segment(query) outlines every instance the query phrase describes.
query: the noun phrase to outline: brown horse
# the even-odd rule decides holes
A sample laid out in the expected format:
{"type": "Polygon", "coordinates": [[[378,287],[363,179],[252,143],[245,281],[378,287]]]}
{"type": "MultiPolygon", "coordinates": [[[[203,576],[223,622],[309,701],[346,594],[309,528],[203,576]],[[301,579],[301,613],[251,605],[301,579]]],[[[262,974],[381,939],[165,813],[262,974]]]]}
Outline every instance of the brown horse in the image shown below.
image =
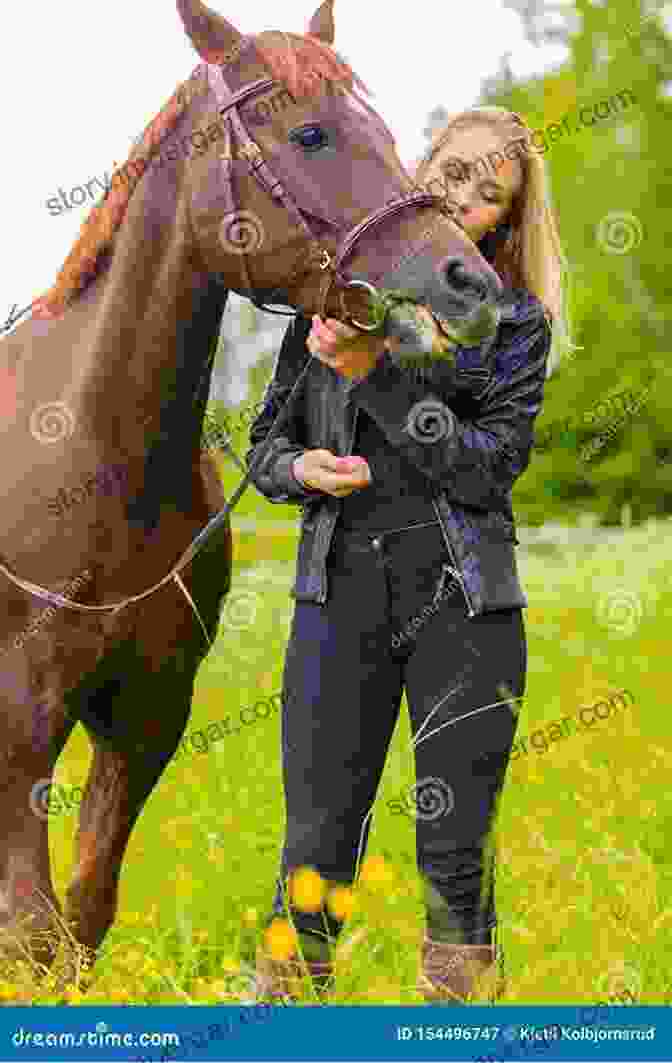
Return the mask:
{"type": "Polygon", "coordinates": [[[0,559],[0,917],[4,957],[15,957],[17,943],[47,967],[54,959],[56,920],[62,917],[91,960],[115,917],[119,875],[129,836],[141,809],[176,749],[188,719],[195,675],[216,632],[220,607],[231,581],[231,528],[223,524],[184,570],[184,582],[164,578],[196,534],[225,503],[214,463],[200,446],[214,347],[229,291],[335,317],[362,316],[362,303],[341,301],[352,278],[413,293],[438,323],[447,321],[464,336],[502,292],[494,273],[434,197],[408,194],[411,184],[385,125],[356,90],[357,77],[330,47],[335,36],[330,0],[317,9],[305,36],[268,32],[248,38],[196,0],[178,0],[178,12],[202,62],[152,122],[101,202],[92,209],[53,287],[31,306],[33,314],[0,343],[0,421],[4,457],[0,474],[4,518],[0,559]],[[83,722],[93,747],[93,761],[80,811],[76,865],[62,915],[53,889],[48,852],[48,793],[56,762],[77,720],[83,722]]]}

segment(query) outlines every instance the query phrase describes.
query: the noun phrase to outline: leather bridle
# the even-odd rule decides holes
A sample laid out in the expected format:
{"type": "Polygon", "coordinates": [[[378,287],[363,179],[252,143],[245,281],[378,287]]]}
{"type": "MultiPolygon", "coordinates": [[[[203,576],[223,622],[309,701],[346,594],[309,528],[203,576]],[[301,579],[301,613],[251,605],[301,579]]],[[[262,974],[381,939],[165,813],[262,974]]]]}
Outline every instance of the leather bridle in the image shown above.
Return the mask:
{"type": "MultiPolygon", "coordinates": [[[[281,83],[273,78],[262,78],[233,93],[225,83],[220,66],[208,65],[209,82],[219,105],[219,113],[226,116],[230,149],[221,155],[227,189],[233,210],[231,145],[234,138],[238,143],[237,153],[245,159],[251,172],[267,193],[281,202],[307,235],[310,247],[300,266],[288,277],[287,288],[296,280],[319,270],[319,303],[323,317],[331,285],[338,284],[343,317],[361,331],[371,331],[380,326],[363,324],[351,318],[344,303],[344,293],[349,288],[360,287],[375,295],[377,290],[365,281],[348,278],[343,266],[359,240],[383,222],[404,210],[432,205],[450,218],[451,214],[441,197],[423,192],[403,196],[374,211],[346,233],[337,249],[331,252],[317,239],[291,195],[271,170],[256,142],[251,138],[238,112],[239,105],[281,83]]],[[[84,605],[17,576],[0,562],[0,570],[11,582],[28,593],[57,606],[85,613],[109,612],[115,614],[124,608],[148,597],[173,580],[186,597],[200,623],[209,646],[211,642],[204,624],[180,574],[203,547],[212,534],[224,524],[263,461],[311,365],[311,355],[270,429],[261,450],[227,503],[196,536],[166,576],[145,591],[108,605],[84,605]]],[[[249,298],[260,310],[295,317],[295,312],[288,313],[272,309],[256,301],[245,257],[242,253],[241,258],[249,298]]],[[[11,324],[30,308],[26,307],[11,324]]]]}
{"type": "MultiPolygon", "coordinates": [[[[362,331],[373,331],[379,326],[360,323],[351,317],[344,302],[344,290],[359,286],[375,296],[375,288],[366,281],[350,279],[343,271],[345,263],[354,251],[358,241],[385,220],[410,207],[437,206],[450,218],[451,213],[439,196],[422,192],[403,196],[375,210],[345,234],[338,248],[331,253],[316,237],[297,204],[280,179],[272,172],[259,147],[249,134],[238,112],[238,106],[280,84],[275,78],[263,78],[251,83],[234,93],[227,86],[220,66],[208,65],[209,83],[219,105],[219,114],[227,118],[229,149],[221,153],[226,183],[230,196],[230,210],[236,210],[231,192],[232,142],[237,143],[237,154],[243,157],[253,175],[266,193],[282,204],[306,235],[309,247],[302,257],[302,262],[285,281],[288,291],[296,280],[303,279],[319,269],[319,296],[320,316],[324,317],[329,293],[334,282],[340,286],[339,296],[343,318],[362,331]]],[[[247,267],[246,254],[241,254],[246,290],[245,294],[260,310],[295,317],[295,311],[286,312],[273,309],[256,300],[247,267]]]]}

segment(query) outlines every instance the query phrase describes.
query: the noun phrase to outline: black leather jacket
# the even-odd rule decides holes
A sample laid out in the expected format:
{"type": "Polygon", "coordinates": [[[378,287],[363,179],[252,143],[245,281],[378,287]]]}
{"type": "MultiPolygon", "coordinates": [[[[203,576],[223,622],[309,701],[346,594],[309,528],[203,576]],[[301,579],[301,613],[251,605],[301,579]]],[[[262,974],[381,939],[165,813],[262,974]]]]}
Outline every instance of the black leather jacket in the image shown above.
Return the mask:
{"type": "MultiPolygon", "coordinates": [[[[254,476],[256,487],[273,503],[295,502],[304,508],[293,598],[324,604],[328,594],[326,560],[342,500],[302,486],[293,475],[292,461],[306,449],[324,448],[340,456],[351,455],[360,405],[378,424],[391,444],[427,476],[435,488],[433,503],[470,618],[491,610],[528,606],[518,578],[515,552],[516,536],[510,496],[512,485],[528,466],[533,439],[533,424],[542,402],[551,334],[539,300],[524,290],[514,290],[514,306],[502,322],[485,358],[480,348],[459,348],[454,370],[444,364],[418,374],[400,369],[386,353],[364,380],[353,383],[314,358],[286,422],[254,476]],[[407,431],[409,410],[421,399],[437,398],[448,407],[448,431],[435,442],[420,442],[407,431]]],[[[312,322],[299,314],[288,326],[264,400],[264,407],[251,427],[247,465],[255,459],[270,427],[310,354],[305,343],[312,322]]]]}

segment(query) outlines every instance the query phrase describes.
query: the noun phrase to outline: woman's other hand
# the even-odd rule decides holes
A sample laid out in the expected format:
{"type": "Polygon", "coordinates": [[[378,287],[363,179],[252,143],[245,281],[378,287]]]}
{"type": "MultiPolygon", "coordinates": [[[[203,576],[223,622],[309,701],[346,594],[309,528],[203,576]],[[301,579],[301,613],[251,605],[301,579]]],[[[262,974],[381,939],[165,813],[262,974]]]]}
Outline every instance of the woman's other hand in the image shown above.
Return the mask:
{"type": "Polygon", "coordinates": [[[312,327],[306,341],[308,348],[314,356],[341,375],[349,379],[363,379],[374,367],[386,348],[386,340],[380,337],[374,338],[334,319],[326,319],[325,323],[318,315],[312,315],[312,327]]]}
{"type": "Polygon", "coordinates": [[[335,497],[343,497],[370,484],[372,479],[368,463],[362,458],[353,456],[339,457],[324,449],[307,450],[293,461],[293,468],[296,478],[306,486],[320,490],[335,497]]]}

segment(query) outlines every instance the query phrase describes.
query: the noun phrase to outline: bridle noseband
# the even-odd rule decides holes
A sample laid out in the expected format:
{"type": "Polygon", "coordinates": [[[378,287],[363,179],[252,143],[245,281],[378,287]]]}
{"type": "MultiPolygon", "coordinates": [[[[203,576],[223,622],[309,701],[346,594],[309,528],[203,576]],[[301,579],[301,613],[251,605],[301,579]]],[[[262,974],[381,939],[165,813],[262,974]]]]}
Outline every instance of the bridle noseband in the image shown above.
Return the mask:
{"type": "MultiPolygon", "coordinates": [[[[401,197],[372,212],[346,233],[338,246],[331,252],[317,239],[294,200],[280,180],[274,175],[255,141],[251,138],[238,112],[239,104],[281,83],[273,78],[262,78],[233,93],[225,83],[220,66],[208,65],[209,83],[220,105],[219,113],[225,115],[229,129],[229,145],[235,137],[239,153],[246,161],[253,175],[269,195],[281,202],[305,232],[309,242],[309,249],[298,268],[288,278],[287,285],[318,270],[321,274],[319,287],[321,316],[325,313],[328,296],[333,284],[338,284],[343,318],[361,331],[374,331],[379,325],[367,325],[352,319],[345,306],[344,295],[348,289],[360,287],[373,295],[377,294],[375,287],[367,282],[349,277],[343,267],[359,240],[384,221],[406,209],[432,205],[448,217],[452,215],[441,197],[421,192],[401,197]]],[[[278,433],[289,408],[300,388],[312,362],[311,355],[267,434],[264,445],[224,508],[200,531],[165,577],[145,591],[112,605],[89,605],[81,604],[17,576],[0,562],[0,570],[11,582],[25,591],[53,605],[85,613],[110,612],[114,614],[127,606],[148,597],[173,580],[185,596],[199,621],[209,646],[211,642],[204,624],[180,574],[202,548],[213,533],[224,524],[268,452],[269,446],[278,433]]],[[[244,253],[241,257],[247,289],[246,296],[262,311],[295,317],[297,313],[275,310],[257,301],[244,253]]],[[[221,155],[230,201],[233,197],[231,189],[232,154],[225,152],[221,155]]],[[[13,319],[12,323],[29,310],[30,306],[13,319]]]]}

